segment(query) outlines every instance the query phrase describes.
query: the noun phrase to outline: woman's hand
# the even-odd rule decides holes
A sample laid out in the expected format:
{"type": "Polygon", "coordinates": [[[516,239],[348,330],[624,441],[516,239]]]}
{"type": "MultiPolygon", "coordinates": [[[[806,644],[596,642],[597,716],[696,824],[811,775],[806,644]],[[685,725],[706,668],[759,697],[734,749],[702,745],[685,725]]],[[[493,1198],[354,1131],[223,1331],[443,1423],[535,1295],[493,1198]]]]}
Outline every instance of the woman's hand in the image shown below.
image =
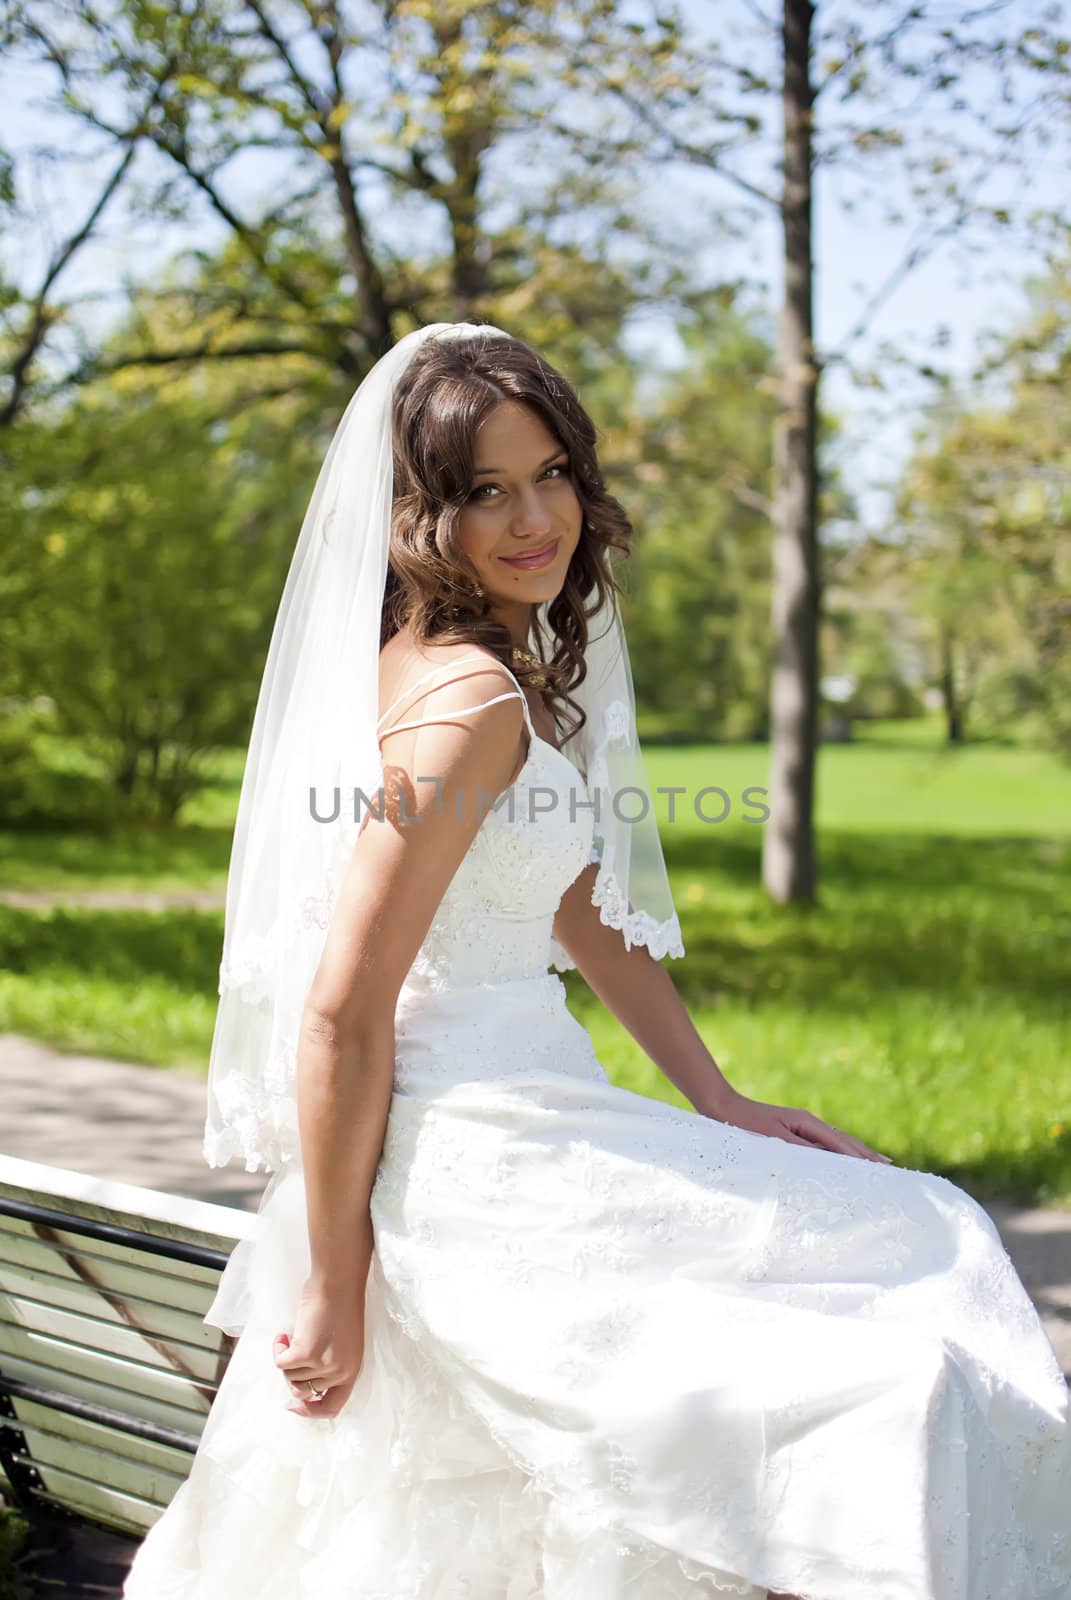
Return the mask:
{"type": "Polygon", "coordinates": [[[273,1342],[273,1360],[288,1382],[294,1401],[286,1408],[295,1414],[312,1418],[334,1417],[342,1410],[359,1376],[364,1356],[364,1317],[363,1292],[359,1294],[355,1286],[344,1294],[326,1290],[309,1279],[302,1289],[292,1331],[279,1333],[273,1342]],[[308,1379],[324,1394],[318,1399],[308,1379]]]}
{"type": "Polygon", "coordinates": [[[745,1130],[782,1139],[789,1143],[824,1149],[883,1163],[891,1163],[891,1158],[873,1150],[857,1138],[834,1127],[808,1111],[763,1103],[732,1090],[717,1103],[716,1109],[702,1111],[705,1115],[745,1130]]]}

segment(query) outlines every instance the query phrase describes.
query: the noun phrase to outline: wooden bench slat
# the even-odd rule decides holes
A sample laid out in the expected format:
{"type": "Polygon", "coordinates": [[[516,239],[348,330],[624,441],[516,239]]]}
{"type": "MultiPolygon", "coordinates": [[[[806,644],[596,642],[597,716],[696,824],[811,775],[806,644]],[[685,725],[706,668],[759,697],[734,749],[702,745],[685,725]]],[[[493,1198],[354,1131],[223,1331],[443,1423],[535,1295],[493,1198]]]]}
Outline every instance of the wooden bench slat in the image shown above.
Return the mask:
{"type": "Polygon", "coordinates": [[[87,1400],[94,1399],[112,1409],[124,1410],[134,1417],[156,1417],[177,1427],[189,1426],[190,1416],[206,1417],[219,1385],[215,1382],[199,1381],[137,1365],[119,1363],[92,1352],[71,1353],[65,1348],[40,1339],[8,1344],[0,1328],[0,1366],[5,1376],[22,1377],[30,1381],[36,1371],[45,1387],[87,1400]]]}
{"type": "MultiPolygon", "coordinates": [[[[16,1399],[18,1422],[33,1450],[54,1451],[66,1440],[74,1446],[113,1450],[126,1459],[142,1462],[148,1470],[171,1475],[180,1479],[188,1473],[191,1453],[153,1439],[122,1433],[106,1424],[58,1410],[20,1395],[16,1399]]],[[[195,1441],[204,1420],[190,1417],[183,1430],[195,1441]]]]}
{"type": "Polygon", "coordinates": [[[182,1342],[155,1338],[56,1308],[30,1306],[32,1321],[17,1316],[17,1303],[0,1294],[0,1367],[6,1354],[20,1354],[24,1360],[39,1359],[51,1366],[70,1366],[72,1370],[84,1374],[96,1371],[108,1374],[106,1380],[127,1387],[120,1374],[129,1370],[129,1383],[180,1383],[216,1387],[220,1368],[219,1355],[182,1342]]]}
{"type": "Polygon", "coordinates": [[[90,1521],[118,1531],[140,1536],[160,1517],[165,1507],[142,1496],[119,1493],[100,1486],[94,1489],[83,1485],[55,1469],[50,1469],[49,1486],[38,1490],[35,1498],[43,1503],[74,1513],[90,1521]]]}
{"type": "MultiPolygon", "coordinates": [[[[94,1338],[93,1330],[97,1327],[102,1340],[113,1327],[141,1339],[156,1339],[216,1356],[223,1345],[224,1333],[203,1319],[203,1310],[180,1310],[173,1306],[161,1306],[153,1299],[130,1296],[109,1286],[86,1282],[85,1278],[58,1278],[24,1267],[0,1266],[0,1296],[10,1302],[14,1317],[28,1325],[46,1329],[56,1317],[79,1318],[85,1325],[86,1338],[94,1338]]],[[[152,1291],[151,1278],[143,1278],[141,1287],[152,1291]]]]}
{"type": "Polygon", "coordinates": [[[252,1230],[254,1215],[234,1208],[95,1177],[75,1171],[0,1155],[0,1196],[66,1212],[69,1216],[90,1219],[197,1246],[209,1245],[225,1252],[252,1230]]]}
{"type": "MultiPolygon", "coordinates": [[[[127,1495],[134,1495],[162,1506],[167,1504],[187,1474],[168,1472],[133,1455],[126,1458],[116,1450],[93,1447],[68,1439],[28,1432],[27,1441],[30,1447],[25,1461],[37,1468],[46,1486],[51,1486],[54,1477],[62,1473],[64,1479],[80,1478],[91,1484],[97,1484],[127,1495]]],[[[117,1440],[124,1436],[112,1435],[117,1440]]]]}
{"type": "Polygon", "coordinates": [[[42,1238],[30,1222],[0,1215],[0,1274],[19,1268],[42,1271],[61,1279],[88,1275],[96,1280],[136,1294],[143,1294],[142,1280],[152,1282],[154,1298],[181,1309],[203,1303],[208,1304],[219,1280],[219,1270],[152,1256],[148,1253],[56,1229],[55,1240],[42,1238]]]}

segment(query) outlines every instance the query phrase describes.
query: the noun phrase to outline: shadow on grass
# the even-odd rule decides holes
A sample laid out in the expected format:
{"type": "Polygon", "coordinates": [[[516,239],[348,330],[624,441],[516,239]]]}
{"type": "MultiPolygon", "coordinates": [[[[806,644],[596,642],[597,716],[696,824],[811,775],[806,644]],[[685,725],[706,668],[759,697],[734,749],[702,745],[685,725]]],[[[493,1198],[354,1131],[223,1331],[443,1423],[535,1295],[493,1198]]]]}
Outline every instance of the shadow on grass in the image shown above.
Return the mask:
{"type": "MultiPolygon", "coordinates": [[[[1025,1205],[1067,1205],[1068,1174],[1071,1169],[1071,1131],[1054,1140],[1038,1141],[1019,1150],[992,1150],[974,1161],[941,1160],[940,1173],[981,1201],[1002,1199],[1025,1205]]],[[[919,1150],[911,1153],[903,1164],[935,1171],[938,1159],[932,1151],[919,1150]]]]}
{"type": "Polygon", "coordinates": [[[1066,948],[1071,926],[1054,857],[1060,847],[1047,840],[885,836],[879,842],[851,835],[826,836],[823,840],[819,905],[776,907],[767,901],[759,885],[759,841],[727,837],[713,864],[709,846],[695,836],[668,842],[667,858],[676,883],[687,961],[671,967],[685,1001],[702,1004],[723,995],[754,1001],[821,999],[823,1006],[856,1009],[868,998],[895,992],[929,993],[948,1004],[976,1003],[987,995],[1017,998],[1035,1012],[1067,1013],[1066,948]],[[705,900],[692,906],[680,891],[681,880],[701,882],[705,900]],[[731,892],[719,902],[719,884],[728,880],[731,892]]]}
{"type": "Polygon", "coordinates": [[[82,979],[100,976],[120,984],[154,976],[174,982],[185,990],[216,993],[223,936],[223,913],[173,909],[164,912],[68,910],[29,911],[0,907],[0,968],[17,975],[37,975],[47,970],[68,971],[82,979]]]}
{"type": "MultiPolygon", "coordinates": [[[[1024,887],[1056,901],[1054,871],[1071,862],[1071,841],[1024,836],[969,837],[961,835],[882,832],[880,836],[825,830],[818,846],[819,897],[865,888],[877,890],[888,884],[910,889],[920,897],[973,887],[986,894],[1022,894],[1024,887]]],[[[668,866],[678,874],[701,875],[712,871],[745,888],[759,887],[762,831],[744,834],[737,830],[711,830],[710,835],[664,828],[662,835],[668,866]]]]}

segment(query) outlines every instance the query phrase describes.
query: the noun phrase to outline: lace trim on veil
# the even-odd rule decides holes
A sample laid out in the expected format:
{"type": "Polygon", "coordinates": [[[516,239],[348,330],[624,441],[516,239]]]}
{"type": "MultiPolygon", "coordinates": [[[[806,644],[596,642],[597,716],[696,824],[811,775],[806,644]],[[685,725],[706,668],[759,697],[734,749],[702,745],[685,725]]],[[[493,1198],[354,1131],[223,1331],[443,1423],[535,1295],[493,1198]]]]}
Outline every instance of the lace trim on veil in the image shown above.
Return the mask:
{"type": "Polygon", "coordinates": [[[202,1144],[202,1155],[210,1167],[223,1167],[236,1155],[243,1156],[245,1171],[270,1170],[277,1172],[300,1155],[300,1140],[296,1099],[296,1054],[293,1044],[284,1044],[273,1050],[264,1063],[262,1075],[254,1079],[235,1073],[230,1075],[219,1091],[220,1103],[228,1122],[222,1127],[206,1126],[202,1144]]]}
{"type": "MultiPolygon", "coordinates": [[[[600,867],[592,893],[592,904],[600,909],[600,922],[623,933],[628,946],[639,945],[647,948],[655,959],[667,957],[684,958],[685,952],[678,916],[674,910],[663,922],[646,912],[634,909],[614,870],[614,860],[605,860],[605,838],[600,845],[598,831],[589,858],[589,865],[598,862],[600,867]]],[[[586,779],[589,788],[611,789],[606,754],[612,744],[628,748],[632,741],[629,713],[625,702],[615,698],[604,707],[601,728],[589,757],[586,779]]],[[[558,972],[576,970],[575,963],[556,939],[552,938],[552,964],[558,972]]]]}
{"type": "Polygon", "coordinates": [[[254,1004],[271,994],[273,976],[301,933],[315,926],[326,932],[334,908],[336,893],[336,873],[325,874],[322,892],[317,896],[307,896],[289,917],[279,916],[265,934],[250,934],[234,949],[224,956],[220,964],[218,990],[221,995],[227,990],[240,990],[243,1002],[254,1004]]]}

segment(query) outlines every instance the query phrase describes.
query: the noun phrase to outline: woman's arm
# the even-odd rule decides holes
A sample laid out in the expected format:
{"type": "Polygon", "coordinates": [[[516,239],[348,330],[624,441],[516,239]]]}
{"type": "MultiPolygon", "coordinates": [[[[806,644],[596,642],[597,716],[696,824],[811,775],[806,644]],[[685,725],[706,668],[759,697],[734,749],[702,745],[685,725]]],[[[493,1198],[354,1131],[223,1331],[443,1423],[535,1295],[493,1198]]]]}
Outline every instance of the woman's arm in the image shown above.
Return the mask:
{"type": "Polygon", "coordinates": [[[766,1104],[742,1095],[730,1085],[698,1033],[666,968],[641,945],[627,950],[620,931],[603,924],[591,897],[599,866],[594,862],[581,873],[563,896],[553,924],[554,934],[591,988],[656,1065],[701,1114],[746,1130],[886,1163],[890,1159],[806,1111],[766,1104]]]}
{"type": "MultiPolygon", "coordinates": [[[[487,805],[507,787],[517,769],[524,723],[518,698],[464,716],[384,737],[385,814],[382,821],[369,811],[350,858],[302,1019],[297,1064],[297,1100],[311,1264],[289,1353],[275,1360],[295,1387],[293,1410],[305,1415],[334,1415],[345,1401],[359,1371],[363,1343],[362,1314],[373,1245],[370,1200],[383,1145],[393,1089],[395,1041],[394,1016],[400,988],[448,886],[482,821],[481,798],[487,805]],[[331,1391],[327,1405],[315,1401],[304,1382],[308,1376],[331,1391]]],[[[444,718],[481,705],[504,688],[504,676],[492,664],[426,693],[419,716],[444,718]]]]}
{"type": "Polygon", "coordinates": [[[591,896],[598,869],[593,863],[580,874],[563,897],[554,921],[554,934],[597,997],[610,1010],[662,1072],[698,1110],[721,1120],[721,1110],[729,1106],[735,1093],[696,1030],[667,969],[641,945],[627,949],[620,932],[602,923],[591,896]]]}

